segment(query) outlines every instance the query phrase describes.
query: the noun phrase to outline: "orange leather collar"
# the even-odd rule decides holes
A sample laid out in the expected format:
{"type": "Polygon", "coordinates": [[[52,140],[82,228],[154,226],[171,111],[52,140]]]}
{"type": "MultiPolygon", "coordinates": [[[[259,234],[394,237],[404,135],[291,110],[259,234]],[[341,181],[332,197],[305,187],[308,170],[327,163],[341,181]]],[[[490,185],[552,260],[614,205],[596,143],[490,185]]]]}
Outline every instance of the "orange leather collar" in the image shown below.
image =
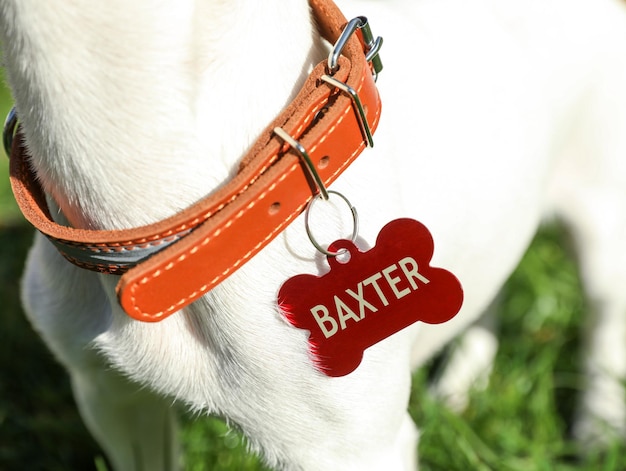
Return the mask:
{"type": "MultiPolygon", "coordinates": [[[[97,231],[72,228],[56,224],[49,213],[44,193],[30,167],[21,135],[14,138],[10,158],[11,183],[15,197],[26,219],[47,236],[66,258],[80,267],[110,274],[122,275],[116,289],[121,306],[133,318],[144,321],[159,321],[197,299],[226,278],[262,249],[301,213],[316,192],[316,188],[299,156],[272,131],[280,126],[306,149],[323,183],[328,186],[342,173],[367,145],[357,107],[352,96],[321,79],[328,71],[325,63],[320,63],[314,69],[296,98],[266,129],[242,161],[238,174],[221,189],[172,217],[150,225],[127,230],[97,231]]],[[[361,35],[352,35],[344,47],[333,78],[344,83],[358,95],[368,124],[372,132],[376,129],[381,111],[381,103],[361,35]]],[[[331,0],[309,0],[321,33],[331,44],[339,39],[347,21],[331,0]]]]}

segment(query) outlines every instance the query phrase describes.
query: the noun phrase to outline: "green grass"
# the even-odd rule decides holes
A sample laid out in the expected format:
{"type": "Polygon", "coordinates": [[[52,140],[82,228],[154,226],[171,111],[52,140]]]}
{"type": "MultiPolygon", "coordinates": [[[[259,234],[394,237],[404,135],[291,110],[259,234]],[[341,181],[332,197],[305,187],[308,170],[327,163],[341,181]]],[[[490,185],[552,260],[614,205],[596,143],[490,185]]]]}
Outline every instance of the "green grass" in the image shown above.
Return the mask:
{"type": "MultiPolygon", "coordinates": [[[[575,265],[565,249],[563,234],[556,226],[542,231],[504,289],[500,310],[501,344],[489,388],[473,392],[468,410],[460,415],[453,414],[427,394],[429,367],[415,373],[410,409],[422,432],[419,450],[423,470],[441,471],[494,470],[560,470],[626,470],[626,446],[618,444],[603,452],[581,457],[576,446],[568,437],[572,414],[581,381],[580,370],[579,330],[585,309],[575,265]]],[[[7,180],[6,158],[0,157],[0,470],[106,470],[106,463],[100,451],[83,426],[73,402],[66,374],[57,364],[28,325],[19,306],[18,283],[24,259],[33,231],[20,217],[10,197],[7,180]]],[[[257,458],[247,455],[240,436],[229,432],[220,420],[184,417],[182,434],[188,470],[263,470],[257,458]]],[[[6,91],[0,92],[0,112],[4,114],[9,106],[6,91]]]]}
{"type": "Polygon", "coordinates": [[[412,402],[414,417],[422,426],[423,437],[420,446],[423,469],[432,470],[602,470],[626,470],[626,457],[624,444],[616,444],[603,451],[582,456],[578,447],[570,438],[570,428],[578,394],[582,384],[580,338],[585,306],[576,266],[568,252],[565,234],[557,226],[542,229],[503,291],[498,317],[501,334],[501,342],[488,389],[474,392],[468,410],[460,416],[450,413],[425,394],[426,371],[418,372],[412,402]]]}

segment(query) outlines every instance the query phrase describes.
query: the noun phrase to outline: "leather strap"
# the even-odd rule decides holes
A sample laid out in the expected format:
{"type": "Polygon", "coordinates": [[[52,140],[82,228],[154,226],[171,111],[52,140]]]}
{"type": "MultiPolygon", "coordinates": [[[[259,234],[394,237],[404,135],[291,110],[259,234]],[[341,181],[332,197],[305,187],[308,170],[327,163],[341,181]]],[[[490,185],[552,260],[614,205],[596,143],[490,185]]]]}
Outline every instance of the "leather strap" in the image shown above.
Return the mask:
{"type": "MultiPolygon", "coordinates": [[[[242,161],[238,174],[226,185],[213,194],[171,217],[151,225],[126,230],[100,231],[77,229],[56,224],[49,213],[44,193],[28,163],[28,155],[21,136],[14,138],[10,160],[11,183],[15,197],[26,219],[45,235],[69,261],[81,267],[105,273],[122,275],[116,289],[121,306],[133,318],[144,321],[159,321],[197,299],[226,278],[262,249],[301,213],[317,190],[298,154],[273,133],[274,127],[281,127],[306,149],[325,185],[330,185],[367,146],[352,97],[320,79],[327,72],[325,63],[319,63],[314,69],[296,98],[266,129],[242,161]]],[[[381,111],[380,100],[360,36],[351,36],[339,59],[339,70],[332,76],[355,90],[359,96],[372,132],[376,129],[381,111]]],[[[333,44],[339,37],[346,23],[345,18],[331,0],[309,0],[322,35],[333,44]]]]}

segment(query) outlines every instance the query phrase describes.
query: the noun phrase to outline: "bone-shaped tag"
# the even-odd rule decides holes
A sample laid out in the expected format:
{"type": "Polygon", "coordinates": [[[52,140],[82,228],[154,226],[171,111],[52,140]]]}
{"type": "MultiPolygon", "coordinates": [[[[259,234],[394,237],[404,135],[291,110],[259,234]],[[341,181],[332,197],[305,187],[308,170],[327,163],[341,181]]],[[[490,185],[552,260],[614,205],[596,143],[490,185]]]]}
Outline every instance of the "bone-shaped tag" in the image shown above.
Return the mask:
{"type": "Polygon", "coordinates": [[[337,377],[347,375],[356,369],[360,363],[365,349],[418,321],[434,324],[448,321],[459,312],[463,299],[463,292],[459,280],[447,270],[429,266],[434,250],[433,238],[425,226],[413,219],[398,219],[387,224],[379,233],[375,247],[363,253],[350,240],[339,240],[330,245],[329,251],[337,252],[344,248],[350,259],[342,263],[343,256],[327,258],[331,271],[321,276],[298,275],[285,282],[279,291],[278,302],[285,317],[293,326],[310,331],[309,344],[315,366],[329,376],[337,377]]]}

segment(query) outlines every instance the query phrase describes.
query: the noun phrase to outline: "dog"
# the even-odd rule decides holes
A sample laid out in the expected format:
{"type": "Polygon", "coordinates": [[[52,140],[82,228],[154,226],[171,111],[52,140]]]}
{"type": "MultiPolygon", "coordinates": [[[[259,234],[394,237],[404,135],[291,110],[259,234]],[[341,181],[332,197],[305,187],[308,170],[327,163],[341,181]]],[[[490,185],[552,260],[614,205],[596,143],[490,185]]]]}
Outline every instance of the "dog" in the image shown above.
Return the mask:
{"type": "MultiPolygon", "coordinates": [[[[253,448],[274,469],[415,469],[418,432],[406,410],[412,369],[422,364],[480,316],[518,262],[544,217],[555,214],[569,226],[577,243],[586,290],[593,306],[586,367],[592,378],[582,400],[579,435],[592,436],[600,419],[623,431],[626,415],[620,382],[626,375],[625,328],[626,314],[626,142],[626,15],[623,4],[614,0],[471,1],[337,1],[347,20],[362,15],[383,42],[366,47],[384,67],[374,67],[382,108],[373,143],[331,185],[359,209],[360,223],[355,242],[361,251],[373,250],[380,229],[398,218],[412,218],[426,225],[434,240],[433,266],[452,271],[463,285],[464,301],[459,314],[443,324],[415,323],[366,349],[360,364],[349,374],[330,378],[316,366],[306,331],[287,323],[277,295],[283,283],[299,274],[323,275],[332,261],[311,243],[306,228],[323,249],[352,233],[354,215],[336,195],[295,218],[228,276],[158,322],[144,322],[128,315],[115,291],[120,276],[89,271],[68,262],[51,239],[38,234],[26,262],[22,298],[30,321],[68,372],[81,416],[116,470],[170,470],[180,466],[172,401],[183,403],[193,411],[224,416],[243,431],[253,448]]],[[[7,76],[15,101],[29,167],[44,191],[51,218],[60,226],[93,231],[120,231],[159,223],[225,188],[239,173],[242,157],[301,89],[309,73],[334,50],[306,0],[256,2],[208,0],[200,2],[46,2],[7,0],[0,5],[0,30],[7,76]]],[[[190,281],[182,276],[144,301],[164,296],[190,281]]],[[[265,222],[256,220],[229,236],[232,244],[265,222]]]]}

